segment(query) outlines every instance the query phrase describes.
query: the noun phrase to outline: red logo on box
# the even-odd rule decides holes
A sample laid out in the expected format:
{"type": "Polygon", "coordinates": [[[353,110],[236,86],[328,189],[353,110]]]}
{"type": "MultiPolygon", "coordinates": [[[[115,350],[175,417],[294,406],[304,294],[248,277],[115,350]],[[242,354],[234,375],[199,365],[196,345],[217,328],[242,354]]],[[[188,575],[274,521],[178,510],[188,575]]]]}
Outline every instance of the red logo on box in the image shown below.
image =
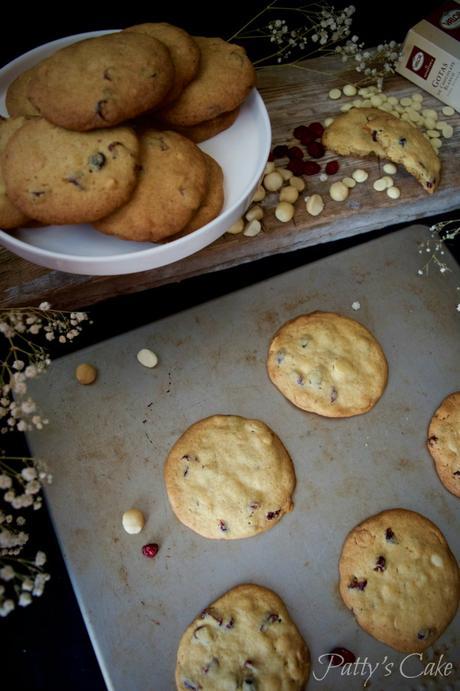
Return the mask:
{"type": "Polygon", "coordinates": [[[435,58],[421,49],[414,45],[406,65],[407,68],[423,79],[427,79],[435,60],[435,58]]]}

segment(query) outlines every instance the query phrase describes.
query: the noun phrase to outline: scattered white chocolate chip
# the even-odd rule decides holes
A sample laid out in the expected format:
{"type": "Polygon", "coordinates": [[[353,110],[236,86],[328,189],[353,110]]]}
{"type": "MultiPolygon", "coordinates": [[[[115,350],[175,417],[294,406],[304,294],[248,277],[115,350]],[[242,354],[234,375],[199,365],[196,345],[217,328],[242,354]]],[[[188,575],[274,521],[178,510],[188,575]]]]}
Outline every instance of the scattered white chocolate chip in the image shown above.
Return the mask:
{"type": "Polygon", "coordinates": [[[358,311],[359,310],[361,306],[359,301],[354,301],[352,304],[352,308],[354,311],[358,311]]]}
{"type": "Polygon", "coordinates": [[[437,567],[439,568],[443,567],[443,562],[442,558],[438,555],[437,554],[433,554],[430,559],[431,563],[437,567]]]}
{"type": "Polygon", "coordinates": [[[139,363],[145,367],[150,368],[154,368],[158,363],[158,357],[154,352],[149,349],[144,348],[140,350],[137,354],[137,359],[139,363]]]}
{"type": "Polygon", "coordinates": [[[272,161],[268,161],[265,167],[264,171],[264,175],[267,175],[271,173],[275,170],[275,163],[272,161]]]}
{"type": "Polygon", "coordinates": [[[453,136],[453,132],[454,132],[453,128],[450,124],[446,123],[444,123],[444,125],[441,130],[444,137],[446,138],[450,138],[453,136]]]}
{"type": "Polygon", "coordinates": [[[373,107],[381,106],[383,103],[382,97],[378,95],[373,95],[370,100],[373,107]]]}
{"type": "Polygon", "coordinates": [[[329,117],[325,119],[324,124],[325,127],[329,127],[334,121],[334,118],[330,117],[329,117]]]}
{"type": "Polygon", "coordinates": [[[399,188],[393,185],[393,186],[388,187],[386,190],[386,194],[392,199],[397,199],[399,198],[401,193],[399,188]]]}
{"type": "Polygon", "coordinates": [[[442,143],[441,139],[437,138],[433,138],[430,140],[434,149],[437,150],[442,147],[442,143]]]}
{"type": "Polygon", "coordinates": [[[344,201],[348,196],[349,192],[349,188],[340,181],[337,181],[332,184],[329,189],[329,193],[331,198],[335,201],[340,202],[344,201]]]}
{"type": "Polygon", "coordinates": [[[291,203],[285,201],[281,201],[277,206],[275,210],[275,215],[278,220],[282,222],[288,222],[293,218],[295,209],[291,203]]]}
{"type": "Polygon", "coordinates": [[[277,167],[276,170],[282,176],[284,181],[288,181],[293,175],[292,171],[282,167],[277,167]]]}
{"type": "Polygon", "coordinates": [[[405,107],[408,106],[412,106],[412,99],[408,97],[404,97],[400,99],[400,104],[405,107]]]}
{"type": "Polygon", "coordinates": [[[386,174],[390,175],[394,175],[397,171],[397,166],[390,162],[383,164],[383,170],[386,174]]]}
{"type": "Polygon", "coordinates": [[[227,229],[226,232],[230,234],[238,234],[242,232],[244,228],[244,221],[241,217],[227,229]]]}
{"type": "Polygon", "coordinates": [[[455,111],[451,106],[444,106],[442,109],[442,113],[446,116],[450,116],[454,115],[455,111]]]}
{"type": "Polygon", "coordinates": [[[246,220],[249,221],[255,220],[259,220],[263,218],[264,212],[261,206],[257,205],[253,205],[247,212],[245,215],[246,220]]]}
{"type": "Polygon", "coordinates": [[[144,526],[145,522],[144,515],[139,509],[134,508],[128,510],[123,513],[122,520],[122,524],[125,531],[129,534],[136,534],[140,533],[144,526]]]}
{"type": "Polygon", "coordinates": [[[399,103],[397,98],[393,96],[391,96],[387,98],[388,103],[395,106],[399,103]]]}
{"type": "Polygon", "coordinates": [[[420,103],[423,101],[423,95],[417,92],[416,92],[411,95],[413,101],[420,103]]]}
{"type": "Polygon", "coordinates": [[[383,178],[379,178],[373,182],[373,189],[379,192],[381,192],[387,189],[388,187],[385,180],[383,178]]]}
{"type": "Polygon", "coordinates": [[[439,137],[439,130],[437,129],[428,129],[426,133],[427,133],[428,137],[432,138],[435,137],[439,137]]]}
{"type": "Polygon", "coordinates": [[[365,182],[368,178],[368,172],[362,169],[357,169],[353,171],[352,176],[354,180],[358,183],[362,183],[365,182]]]}
{"type": "Polygon", "coordinates": [[[387,188],[392,187],[394,183],[393,180],[393,179],[390,175],[386,175],[381,178],[385,183],[386,187],[387,188]]]}
{"type": "Polygon", "coordinates": [[[354,99],[352,102],[352,106],[354,107],[358,107],[358,108],[362,105],[363,101],[364,100],[357,98],[359,99],[354,99]]]}
{"type": "Polygon", "coordinates": [[[350,189],[355,187],[356,185],[357,184],[355,179],[351,177],[344,177],[342,180],[343,184],[350,189]]]}
{"type": "Polygon", "coordinates": [[[283,178],[281,174],[276,171],[272,171],[264,177],[263,184],[266,190],[271,191],[276,191],[282,187],[283,183],[283,178]]]}
{"type": "Polygon", "coordinates": [[[317,216],[321,214],[324,208],[324,202],[320,194],[313,194],[305,199],[306,203],[306,209],[309,214],[313,216],[317,216]]]}
{"type": "Polygon", "coordinates": [[[423,110],[422,111],[422,115],[426,118],[430,118],[436,120],[438,119],[438,115],[435,109],[425,109],[423,110]]]}
{"type": "Polygon", "coordinates": [[[76,378],[80,384],[84,385],[88,385],[93,384],[97,377],[97,370],[92,364],[83,363],[78,365],[75,371],[76,378]]]}
{"type": "Polygon", "coordinates": [[[289,184],[293,187],[294,187],[300,192],[302,192],[305,188],[305,183],[303,179],[299,177],[295,176],[294,175],[291,179],[290,177],[289,184]]]}
{"type": "Polygon", "coordinates": [[[328,95],[331,100],[336,100],[341,98],[342,94],[341,90],[337,88],[334,88],[330,90],[328,95]]]}
{"type": "Polygon", "coordinates": [[[265,198],[266,194],[266,192],[263,186],[259,184],[252,198],[252,202],[257,202],[261,201],[265,198]]]}
{"type": "Polygon", "coordinates": [[[254,219],[247,224],[243,232],[243,235],[247,237],[254,237],[260,233],[262,228],[260,221],[256,219],[254,219]]]}
{"type": "Polygon", "coordinates": [[[353,108],[353,104],[349,103],[348,103],[341,105],[340,110],[342,112],[347,112],[353,108]]]}
{"type": "Polygon", "coordinates": [[[343,94],[347,96],[353,96],[357,94],[357,90],[355,86],[352,84],[348,84],[343,87],[343,94]]]}
{"type": "Polygon", "coordinates": [[[295,203],[299,195],[299,191],[293,186],[289,185],[282,188],[280,192],[279,198],[280,202],[284,202],[283,201],[291,203],[295,203]]]}

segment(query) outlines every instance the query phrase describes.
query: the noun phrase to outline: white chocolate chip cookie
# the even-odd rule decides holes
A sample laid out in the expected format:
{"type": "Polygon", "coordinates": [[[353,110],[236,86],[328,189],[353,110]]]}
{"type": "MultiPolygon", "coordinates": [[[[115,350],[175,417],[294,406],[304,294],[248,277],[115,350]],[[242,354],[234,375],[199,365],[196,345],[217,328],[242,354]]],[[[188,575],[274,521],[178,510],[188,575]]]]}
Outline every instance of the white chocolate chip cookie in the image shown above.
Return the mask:
{"type": "Polygon", "coordinates": [[[437,472],[441,481],[448,490],[460,498],[460,392],[454,392],[445,398],[432,417],[428,430],[427,447],[434,461],[437,472]]]}
{"type": "Polygon", "coordinates": [[[339,561],[340,581],[340,594],[347,607],[352,610],[360,626],[374,637],[401,652],[421,652],[433,644],[441,635],[456,613],[459,601],[460,583],[458,566],[441,531],[428,519],[417,513],[403,509],[391,509],[369,518],[354,528],[346,538],[339,561]]]}
{"type": "Polygon", "coordinates": [[[262,422],[237,416],[216,415],[197,422],[184,432],[172,448],[165,465],[165,478],[167,493],[174,512],[181,522],[202,536],[213,539],[235,539],[249,537],[273,527],[285,513],[292,510],[292,495],[295,485],[295,473],[290,457],[278,437],[262,422]]]}
{"type": "Polygon", "coordinates": [[[280,691],[299,691],[304,688],[309,676],[310,664],[309,650],[282,601],[274,592],[257,585],[248,584],[235,587],[209,606],[195,619],[182,636],[177,653],[176,686],[178,690],[228,691],[236,689],[247,691],[276,689],[280,691]]]}
{"type": "Polygon", "coordinates": [[[366,328],[356,321],[334,313],[314,312],[296,318],[283,325],[275,335],[269,347],[267,368],[271,380],[286,398],[301,409],[329,417],[348,417],[366,412],[372,408],[381,396],[386,386],[388,368],[384,353],[375,338],[366,328]]]}

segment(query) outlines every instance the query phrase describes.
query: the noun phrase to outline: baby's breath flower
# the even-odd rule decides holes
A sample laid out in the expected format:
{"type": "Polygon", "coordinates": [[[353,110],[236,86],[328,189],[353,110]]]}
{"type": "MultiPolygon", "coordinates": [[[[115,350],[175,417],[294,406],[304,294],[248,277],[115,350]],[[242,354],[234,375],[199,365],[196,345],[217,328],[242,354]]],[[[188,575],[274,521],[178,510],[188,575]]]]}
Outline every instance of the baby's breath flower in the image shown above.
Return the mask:
{"type": "Polygon", "coordinates": [[[7,582],[15,578],[15,572],[13,568],[9,565],[6,565],[0,569],[0,579],[7,582]]]}
{"type": "Polygon", "coordinates": [[[38,551],[35,558],[35,565],[39,567],[43,566],[46,562],[46,554],[42,551],[38,551]]]}
{"type": "Polygon", "coordinates": [[[18,604],[23,607],[30,605],[32,602],[32,597],[30,593],[28,592],[22,592],[20,595],[19,599],[18,604]]]}

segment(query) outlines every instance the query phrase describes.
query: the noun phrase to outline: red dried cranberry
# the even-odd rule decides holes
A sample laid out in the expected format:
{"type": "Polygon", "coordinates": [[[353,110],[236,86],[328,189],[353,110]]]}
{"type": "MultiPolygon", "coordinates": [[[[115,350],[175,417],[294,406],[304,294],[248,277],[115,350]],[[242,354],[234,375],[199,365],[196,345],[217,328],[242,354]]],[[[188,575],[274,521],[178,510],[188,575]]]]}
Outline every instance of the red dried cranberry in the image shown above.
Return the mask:
{"type": "Polygon", "coordinates": [[[274,157],[273,152],[270,152],[268,156],[268,162],[272,162],[274,161],[274,157]]]}
{"type": "Polygon", "coordinates": [[[309,144],[307,144],[307,150],[309,155],[313,158],[319,158],[323,157],[325,153],[325,149],[322,143],[313,141],[309,144]]]}
{"type": "Polygon", "coordinates": [[[341,647],[336,647],[328,655],[330,660],[335,667],[339,667],[349,663],[354,663],[356,660],[356,656],[352,652],[345,648],[341,647]]]}
{"type": "Polygon", "coordinates": [[[394,543],[396,543],[395,535],[392,529],[391,528],[387,528],[385,532],[385,535],[386,541],[394,543]]]}
{"type": "Polygon", "coordinates": [[[335,160],[336,161],[329,161],[326,165],[326,166],[325,170],[328,175],[333,175],[338,172],[339,168],[339,162],[335,160]]]}
{"type": "Polygon", "coordinates": [[[299,140],[301,140],[303,136],[308,135],[310,134],[309,129],[307,126],[302,125],[297,127],[296,127],[293,132],[294,137],[299,140]]]}
{"type": "Polygon", "coordinates": [[[290,147],[287,152],[287,155],[289,159],[303,159],[304,153],[300,148],[301,147],[293,146],[295,147],[290,147]]]}
{"type": "Polygon", "coordinates": [[[348,586],[349,589],[357,589],[361,591],[364,591],[367,585],[367,579],[364,579],[360,581],[354,576],[353,576],[351,581],[348,586]]]}
{"type": "Polygon", "coordinates": [[[292,172],[293,174],[297,176],[302,175],[303,172],[304,162],[299,159],[291,159],[287,165],[286,168],[292,172]]]}
{"type": "Polygon", "coordinates": [[[150,558],[154,558],[158,552],[159,550],[159,545],[155,543],[151,543],[144,545],[142,548],[142,553],[145,557],[150,558]]]}
{"type": "Polygon", "coordinates": [[[288,153],[288,149],[287,145],[277,145],[273,150],[273,156],[277,159],[281,158],[286,157],[288,153]]]}
{"type": "Polygon", "coordinates": [[[385,557],[381,556],[379,556],[376,561],[376,566],[374,567],[374,571],[379,572],[384,572],[386,567],[386,562],[385,557]]]}
{"type": "Polygon", "coordinates": [[[318,122],[314,122],[309,125],[309,129],[315,137],[316,138],[321,138],[324,132],[324,128],[322,124],[318,122]]]}
{"type": "Polygon", "coordinates": [[[311,161],[304,161],[302,167],[302,173],[307,176],[314,175],[320,172],[321,168],[321,167],[318,163],[311,161]]]}

